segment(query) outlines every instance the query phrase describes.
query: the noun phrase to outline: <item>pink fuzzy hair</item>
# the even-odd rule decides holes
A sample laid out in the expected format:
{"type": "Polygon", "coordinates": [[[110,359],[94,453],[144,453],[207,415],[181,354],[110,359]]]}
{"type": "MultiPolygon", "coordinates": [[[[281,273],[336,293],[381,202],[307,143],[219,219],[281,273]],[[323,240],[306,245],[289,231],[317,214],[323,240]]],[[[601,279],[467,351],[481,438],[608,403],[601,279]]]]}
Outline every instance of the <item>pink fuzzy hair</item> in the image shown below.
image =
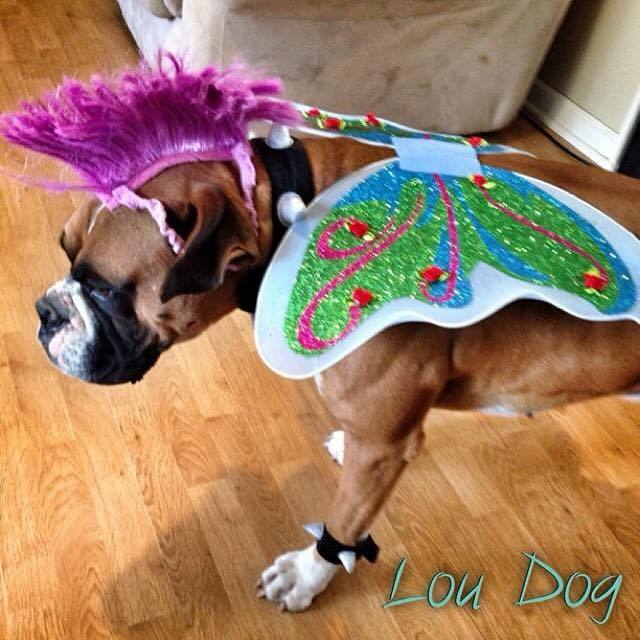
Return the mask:
{"type": "Polygon", "coordinates": [[[26,148],[59,159],[74,169],[84,181],[79,184],[46,181],[45,186],[55,190],[83,189],[94,192],[107,203],[113,202],[115,190],[122,186],[134,190],[168,167],[187,162],[206,160],[234,160],[238,168],[245,200],[253,215],[252,191],[255,184],[255,175],[248,138],[248,128],[251,121],[261,119],[284,124],[298,124],[299,116],[291,103],[273,97],[281,92],[282,84],[278,78],[254,78],[243,66],[235,65],[223,71],[211,66],[195,72],[186,69],[181,61],[169,54],[161,54],[157,70],[142,62],[136,70],[123,72],[109,80],[97,75],[86,84],[66,77],[59,86],[40,100],[22,103],[20,112],[0,115],[0,133],[9,141],[26,148]]]}

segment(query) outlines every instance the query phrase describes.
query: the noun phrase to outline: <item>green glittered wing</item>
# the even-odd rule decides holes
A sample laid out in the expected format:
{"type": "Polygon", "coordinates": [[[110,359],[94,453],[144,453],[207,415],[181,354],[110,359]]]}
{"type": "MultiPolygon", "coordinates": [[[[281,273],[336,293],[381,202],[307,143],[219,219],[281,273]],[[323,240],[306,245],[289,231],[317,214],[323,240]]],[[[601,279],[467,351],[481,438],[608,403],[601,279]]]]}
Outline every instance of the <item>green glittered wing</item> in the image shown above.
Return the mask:
{"type": "Polygon", "coordinates": [[[635,302],[635,287],[625,266],[608,242],[583,218],[539,188],[508,171],[488,168],[484,176],[452,177],[406,172],[393,161],[346,193],[313,231],[288,304],[285,320],[285,331],[290,348],[298,353],[313,355],[338,343],[366,319],[397,299],[412,299],[432,308],[462,309],[471,306],[494,305],[493,300],[483,300],[484,283],[472,281],[472,274],[481,262],[509,277],[517,299],[518,281],[581,297],[602,314],[621,313],[635,302]]]}

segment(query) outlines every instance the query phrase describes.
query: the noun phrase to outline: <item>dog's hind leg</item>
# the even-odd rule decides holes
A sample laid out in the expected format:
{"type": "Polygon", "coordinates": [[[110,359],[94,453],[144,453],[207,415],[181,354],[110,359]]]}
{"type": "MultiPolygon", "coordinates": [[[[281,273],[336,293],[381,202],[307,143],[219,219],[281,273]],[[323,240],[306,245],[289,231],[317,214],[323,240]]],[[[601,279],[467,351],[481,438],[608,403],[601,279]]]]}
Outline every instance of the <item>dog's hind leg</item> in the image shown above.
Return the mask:
{"type": "Polygon", "coordinates": [[[322,395],[335,416],[344,427],[344,463],[338,490],[324,526],[315,528],[316,535],[321,538],[317,544],[280,556],[263,574],[258,586],[259,595],[280,604],[283,610],[301,610],[308,607],[315,596],[325,589],[341,564],[352,573],[357,556],[363,555],[369,559],[375,559],[375,544],[366,537],[376,515],[383,505],[408,461],[416,455],[423,440],[422,421],[446,382],[449,368],[449,352],[446,342],[420,341],[417,359],[414,335],[401,338],[407,330],[398,328],[393,334],[399,340],[392,340],[387,335],[387,343],[374,348],[377,339],[359,349],[357,361],[353,356],[331,369],[322,385],[322,395]]]}

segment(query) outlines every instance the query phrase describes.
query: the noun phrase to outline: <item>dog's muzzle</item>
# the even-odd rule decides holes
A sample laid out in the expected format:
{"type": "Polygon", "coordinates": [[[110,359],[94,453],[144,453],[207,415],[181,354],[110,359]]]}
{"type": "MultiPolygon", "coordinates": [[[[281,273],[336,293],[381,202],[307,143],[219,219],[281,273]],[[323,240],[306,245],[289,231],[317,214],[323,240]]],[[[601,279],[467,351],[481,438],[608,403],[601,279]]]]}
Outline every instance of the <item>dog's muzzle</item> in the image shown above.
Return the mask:
{"type": "Polygon", "coordinates": [[[158,359],[161,350],[149,338],[149,332],[143,329],[134,317],[114,319],[101,309],[85,294],[80,284],[70,276],[57,282],[36,302],[36,310],[40,319],[38,337],[52,363],[66,374],[88,381],[101,384],[114,384],[139,381],[158,359]]]}

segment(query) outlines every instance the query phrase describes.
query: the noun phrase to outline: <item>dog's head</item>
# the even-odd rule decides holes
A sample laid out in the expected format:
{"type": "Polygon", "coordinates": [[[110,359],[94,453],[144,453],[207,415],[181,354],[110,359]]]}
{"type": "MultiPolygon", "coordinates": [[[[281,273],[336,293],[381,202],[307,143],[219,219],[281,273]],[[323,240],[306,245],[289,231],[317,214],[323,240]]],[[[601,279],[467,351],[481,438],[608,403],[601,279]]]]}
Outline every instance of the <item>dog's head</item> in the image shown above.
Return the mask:
{"type": "Polygon", "coordinates": [[[51,361],[64,372],[87,381],[108,384],[138,381],[157,360],[161,352],[178,340],[192,337],[235,307],[238,284],[250,268],[261,262],[263,252],[229,163],[216,162],[187,164],[168,169],[138,190],[143,197],[160,199],[167,211],[169,224],[185,239],[185,247],[176,258],[148,213],[121,207],[111,212],[95,198],[88,199],[67,221],[59,241],[71,263],[69,275],[51,286],[35,305],[40,321],[39,338],[51,361]]]}

